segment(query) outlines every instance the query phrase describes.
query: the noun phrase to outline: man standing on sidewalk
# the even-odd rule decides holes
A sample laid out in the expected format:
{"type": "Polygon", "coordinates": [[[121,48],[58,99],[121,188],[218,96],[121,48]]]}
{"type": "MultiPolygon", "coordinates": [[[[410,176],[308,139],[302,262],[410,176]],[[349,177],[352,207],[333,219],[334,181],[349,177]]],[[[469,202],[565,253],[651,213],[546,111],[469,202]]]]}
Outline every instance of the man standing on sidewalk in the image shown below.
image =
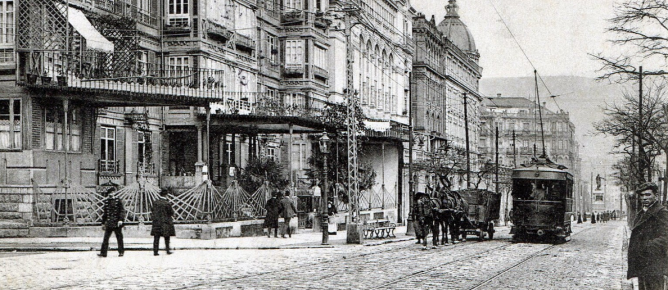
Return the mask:
{"type": "Polygon", "coordinates": [[[101,248],[101,253],[97,255],[100,257],[106,257],[107,255],[109,244],[109,239],[112,232],[115,234],[117,240],[119,256],[121,258],[124,254],[124,249],[122,229],[124,220],[126,213],[122,201],[116,196],[116,187],[110,187],[106,193],[107,197],[104,201],[102,223],[102,229],[105,231],[103,241],[101,248]]]}
{"type": "Polygon", "coordinates": [[[175,230],[172,217],[174,213],[171,203],[167,200],[167,196],[170,190],[164,189],[161,190],[159,198],[153,202],[151,217],[152,223],[151,235],[154,236],[153,248],[154,256],[158,256],[159,244],[160,237],[164,237],[165,248],[168,255],[173,253],[170,250],[170,237],[175,235],[175,230]]]}
{"type": "Polygon", "coordinates": [[[668,290],[668,282],[666,278],[668,274],[668,210],[659,203],[657,198],[658,186],[654,183],[648,182],[642,184],[636,189],[635,193],[641,201],[642,208],[638,210],[631,227],[631,234],[628,251],[628,263],[627,280],[638,276],[639,290],[668,290]]]}
{"type": "Polygon", "coordinates": [[[293,202],[289,197],[290,192],[286,190],[284,195],[280,202],[281,214],[284,219],[284,225],[286,230],[282,234],[282,238],[285,238],[285,234],[287,231],[288,236],[291,237],[291,233],[290,222],[291,218],[295,216],[297,211],[293,202]]]}

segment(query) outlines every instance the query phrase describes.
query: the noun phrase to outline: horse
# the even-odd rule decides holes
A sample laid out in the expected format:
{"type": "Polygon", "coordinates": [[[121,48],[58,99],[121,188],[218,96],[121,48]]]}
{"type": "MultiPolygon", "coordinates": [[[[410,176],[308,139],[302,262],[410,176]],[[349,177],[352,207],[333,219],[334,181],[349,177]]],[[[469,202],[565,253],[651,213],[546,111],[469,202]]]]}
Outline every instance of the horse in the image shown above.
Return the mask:
{"type": "MultiPolygon", "coordinates": [[[[451,236],[453,243],[459,239],[461,232],[461,226],[471,222],[468,221],[468,210],[469,206],[467,200],[461,197],[459,193],[455,191],[448,191],[446,194],[448,195],[449,199],[453,202],[452,207],[452,216],[450,224],[450,230],[451,236]]],[[[465,241],[466,239],[465,233],[461,240],[465,241]]]]}
{"type": "Polygon", "coordinates": [[[438,243],[438,237],[439,231],[441,234],[441,245],[445,245],[448,244],[448,228],[452,218],[452,202],[449,197],[445,192],[445,189],[441,189],[436,193],[434,198],[432,198],[432,202],[434,210],[433,213],[434,218],[433,221],[433,234],[438,243]]]}

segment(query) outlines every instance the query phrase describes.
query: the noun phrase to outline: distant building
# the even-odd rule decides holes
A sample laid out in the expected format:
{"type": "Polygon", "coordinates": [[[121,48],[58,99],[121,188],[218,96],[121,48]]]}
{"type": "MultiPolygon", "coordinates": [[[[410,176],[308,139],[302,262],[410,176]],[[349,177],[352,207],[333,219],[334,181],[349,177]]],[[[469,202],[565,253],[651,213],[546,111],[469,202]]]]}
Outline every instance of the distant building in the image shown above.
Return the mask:
{"type": "MultiPolygon", "coordinates": [[[[526,98],[518,97],[502,97],[499,93],[497,97],[485,99],[481,108],[481,127],[479,148],[481,159],[486,160],[495,160],[495,131],[498,126],[499,133],[499,163],[505,168],[514,168],[529,162],[533,156],[538,156],[542,154],[543,148],[539,115],[535,102],[526,98]]],[[[553,112],[545,108],[543,103],[542,109],[542,128],[544,135],[545,153],[554,162],[566,166],[574,177],[574,198],[577,209],[581,206],[578,195],[581,191],[579,144],[575,138],[575,127],[571,121],[568,112],[553,112]]]]}
{"type": "MultiPolygon", "coordinates": [[[[471,172],[479,171],[478,142],[480,125],[479,107],[483,98],[479,91],[479,80],[482,74],[482,69],[478,63],[480,57],[472,35],[458,14],[459,8],[455,0],[450,0],[446,7],[447,13],[444,19],[438,24],[434,18],[428,19],[420,13],[413,20],[413,31],[416,49],[414,57],[411,83],[413,100],[411,104],[412,122],[415,134],[414,158],[416,163],[434,167],[433,159],[439,159],[448,150],[458,150],[465,153],[466,145],[466,126],[468,130],[471,172]]],[[[448,176],[452,189],[466,188],[468,181],[473,187],[476,182],[476,174],[471,174],[471,180],[466,180],[465,164],[460,164],[458,173],[448,176]]],[[[433,183],[433,178],[423,176],[428,170],[419,175],[416,184],[420,190],[428,183],[433,183]]],[[[462,152],[460,158],[466,160],[462,152]]]]}

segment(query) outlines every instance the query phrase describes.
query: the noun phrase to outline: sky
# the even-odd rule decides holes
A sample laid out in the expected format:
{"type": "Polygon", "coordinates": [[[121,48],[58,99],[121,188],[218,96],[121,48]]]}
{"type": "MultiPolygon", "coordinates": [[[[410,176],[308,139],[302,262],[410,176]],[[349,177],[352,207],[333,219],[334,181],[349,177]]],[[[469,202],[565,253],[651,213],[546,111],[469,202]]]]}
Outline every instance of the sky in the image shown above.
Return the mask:
{"type": "MultiPolygon", "coordinates": [[[[613,4],[616,0],[458,0],[459,15],[471,32],[481,56],[480,64],[483,68],[483,77],[521,77],[533,75],[533,68],[516,43],[496,12],[495,6],[541,76],[573,76],[596,77],[600,65],[590,57],[587,53],[611,52],[612,48],[606,39],[612,37],[604,32],[608,26],[607,20],[614,16],[613,4]]],[[[440,22],[446,13],[447,0],[411,0],[412,5],[417,11],[426,15],[428,19],[435,14],[436,24],[440,22]]]]}

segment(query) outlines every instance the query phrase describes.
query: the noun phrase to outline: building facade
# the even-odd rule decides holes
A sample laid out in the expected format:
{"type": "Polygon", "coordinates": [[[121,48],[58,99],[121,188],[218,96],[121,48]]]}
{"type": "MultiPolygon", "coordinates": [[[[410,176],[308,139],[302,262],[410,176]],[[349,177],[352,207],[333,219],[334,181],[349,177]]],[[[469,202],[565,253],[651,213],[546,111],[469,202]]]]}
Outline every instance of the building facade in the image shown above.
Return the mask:
{"type": "Polygon", "coordinates": [[[416,48],[411,79],[412,97],[411,107],[412,113],[412,124],[414,131],[414,156],[417,172],[413,177],[416,189],[422,191],[425,187],[440,184],[430,172],[439,171],[446,171],[445,181],[451,190],[479,187],[481,178],[479,172],[481,168],[478,156],[478,142],[480,127],[479,108],[483,97],[479,92],[479,80],[482,75],[482,68],[478,65],[479,55],[472,35],[459,16],[458,11],[459,7],[455,1],[451,0],[446,7],[447,13],[444,19],[437,24],[434,18],[428,19],[420,13],[413,20],[413,31],[416,48]]]}
{"type": "MultiPolygon", "coordinates": [[[[107,186],[119,186],[126,201],[133,204],[127,221],[141,223],[149,220],[149,202],[161,188],[171,188],[175,194],[175,202],[183,204],[177,212],[177,220],[189,222],[217,221],[260,216],[268,187],[245,193],[235,181],[251,161],[263,157],[283,164],[292,195],[308,195],[313,182],[309,174],[316,141],[326,128],[331,134],[337,131],[321,118],[330,105],[345,104],[346,65],[342,65],[348,41],[335,17],[353,7],[359,24],[352,27],[354,82],[367,125],[364,161],[378,173],[377,184],[365,194],[369,219],[379,208],[383,218],[396,219],[402,185],[403,141],[407,140],[409,85],[408,78],[412,65],[411,20],[415,13],[407,1],[233,0],[144,0],[131,3],[118,1],[69,1],[67,5],[53,0],[25,0],[15,10],[10,0],[2,7],[7,15],[2,34],[0,68],[5,71],[6,92],[0,98],[0,170],[0,192],[10,200],[0,213],[0,219],[14,221],[12,236],[27,236],[28,226],[92,225],[99,221],[100,190],[107,186]],[[9,36],[17,34],[15,44],[9,36]]],[[[316,206],[299,203],[305,213],[316,206]]]]}

